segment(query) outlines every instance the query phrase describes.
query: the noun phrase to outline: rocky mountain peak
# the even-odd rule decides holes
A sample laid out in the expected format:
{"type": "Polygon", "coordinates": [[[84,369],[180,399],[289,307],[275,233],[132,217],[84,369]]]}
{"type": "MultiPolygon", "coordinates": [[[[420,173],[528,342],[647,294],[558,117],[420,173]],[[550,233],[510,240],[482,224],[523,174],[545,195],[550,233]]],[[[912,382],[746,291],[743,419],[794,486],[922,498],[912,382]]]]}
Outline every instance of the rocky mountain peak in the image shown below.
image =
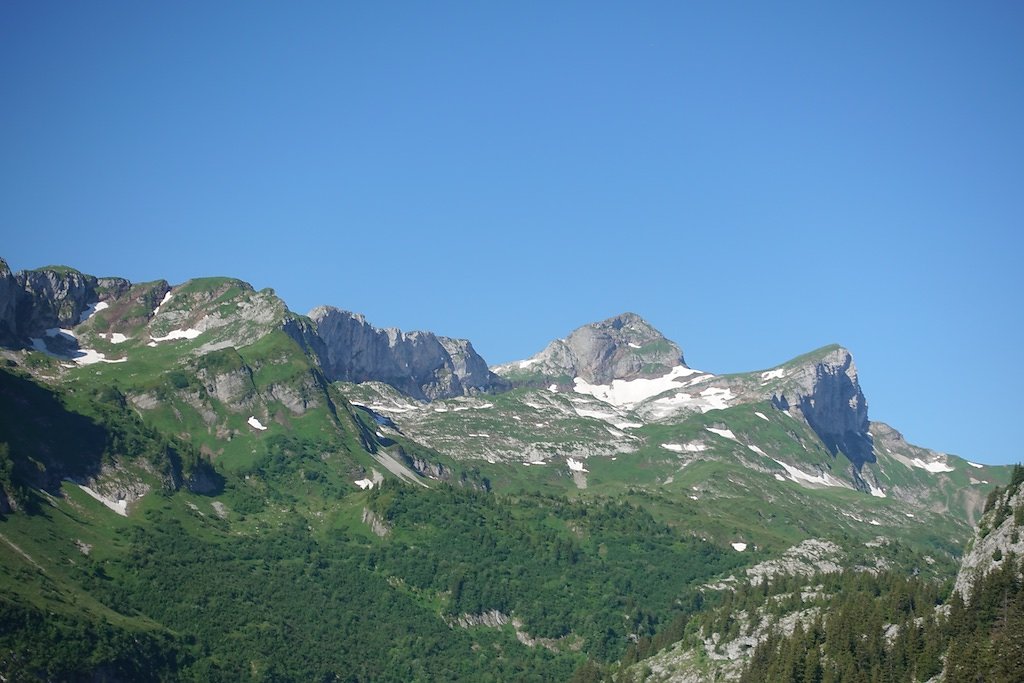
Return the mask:
{"type": "Polygon", "coordinates": [[[579,327],[564,338],[553,341],[544,350],[527,360],[502,366],[495,370],[501,374],[515,374],[517,370],[524,369],[552,377],[578,377],[592,384],[607,384],[616,379],[663,376],[673,368],[685,364],[682,351],[675,343],[667,339],[655,328],[636,313],[627,312],[604,320],[579,327]]]}
{"type": "Polygon", "coordinates": [[[403,332],[397,328],[379,329],[368,323],[363,316],[329,306],[321,306],[312,310],[309,315],[316,325],[323,347],[320,351],[321,366],[329,379],[353,382],[378,381],[388,384],[417,399],[430,400],[507,389],[507,383],[489,370],[486,363],[473,348],[469,341],[438,336],[430,332],[403,332]]]}

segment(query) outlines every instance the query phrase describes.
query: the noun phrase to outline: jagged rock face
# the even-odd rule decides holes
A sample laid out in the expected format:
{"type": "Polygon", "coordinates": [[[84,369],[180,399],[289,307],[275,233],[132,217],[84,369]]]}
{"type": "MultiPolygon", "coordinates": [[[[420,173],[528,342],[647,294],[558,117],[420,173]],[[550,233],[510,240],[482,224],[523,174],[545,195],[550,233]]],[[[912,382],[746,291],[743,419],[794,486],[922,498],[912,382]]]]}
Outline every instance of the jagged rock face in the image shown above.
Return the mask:
{"type": "Polygon", "coordinates": [[[22,290],[4,259],[0,259],[0,344],[11,345],[17,341],[17,309],[22,290]]]}
{"type": "Polygon", "coordinates": [[[579,327],[566,338],[553,341],[541,352],[518,366],[537,370],[551,376],[564,375],[581,378],[592,384],[607,384],[616,379],[662,376],[674,367],[685,364],[681,349],[639,316],[632,313],[625,313],[609,319],[579,327]]]}
{"type": "Polygon", "coordinates": [[[1024,553],[1024,525],[1020,524],[1020,514],[1016,511],[1024,507],[1024,487],[1018,487],[1015,491],[1012,488],[998,496],[991,510],[985,514],[979,526],[978,533],[970,549],[964,556],[956,580],[954,589],[967,601],[971,596],[975,584],[981,576],[989,573],[1010,557],[1021,557],[1024,553]]]}
{"type": "Polygon", "coordinates": [[[16,277],[23,291],[17,310],[17,333],[22,336],[40,336],[46,329],[58,327],[68,328],[79,322],[81,315],[89,306],[97,301],[97,279],[75,271],[60,271],[48,269],[19,272],[16,277]]]}
{"type": "Polygon", "coordinates": [[[860,387],[852,355],[845,348],[837,347],[820,357],[797,368],[790,376],[786,391],[771,398],[778,407],[785,409],[792,407],[797,409],[826,446],[833,454],[841,450],[859,470],[862,463],[875,461],[869,426],[866,400],[860,387]]]}
{"type": "Polygon", "coordinates": [[[102,299],[121,295],[131,287],[130,282],[120,278],[98,278],[69,269],[46,268],[12,274],[6,263],[0,258],[0,343],[13,346],[21,344],[28,337],[40,336],[49,328],[70,328],[79,323],[89,307],[102,299]]]}
{"type": "Polygon", "coordinates": [[[388,384],[417,399],[428,400],[458,396],[507,388],[507,384],[488,369],[486,363],[475,351],[468,341],[445,338],[426,332],[405,333],[396,329],[379,330],[368,323],[363,316],[331,307],[318,307],[308,315],[315,322],[322,345],[319,349],[321,366],[328,379],[353,382],[378,381],[388,384]]]}

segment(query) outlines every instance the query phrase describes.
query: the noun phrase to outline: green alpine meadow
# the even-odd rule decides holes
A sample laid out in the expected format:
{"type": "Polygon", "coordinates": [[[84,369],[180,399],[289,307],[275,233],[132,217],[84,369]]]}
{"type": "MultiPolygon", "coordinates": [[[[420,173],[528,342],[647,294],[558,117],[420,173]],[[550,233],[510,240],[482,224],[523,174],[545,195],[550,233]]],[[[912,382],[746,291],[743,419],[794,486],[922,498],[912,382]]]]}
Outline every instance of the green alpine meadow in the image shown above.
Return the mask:
{"type": "Polygon", "coordinates": [[[56,266],[14,273],[0,260],[0,673],[5,681],[793,681],[803,682],[1016,681],[1024,667],[1024,468],[986,465],[908,443],[895,427],[871,420],[852,352],[837,344],[798,354],[771,367],[725,375],[700,371],[647,320],[628,312],[580,327],[519,361],[491,367],[466,339],[375,327],[360,314],[322,305],[304,315],[291,311],[275,293],[229,277],[137,283],[56,266]]]}

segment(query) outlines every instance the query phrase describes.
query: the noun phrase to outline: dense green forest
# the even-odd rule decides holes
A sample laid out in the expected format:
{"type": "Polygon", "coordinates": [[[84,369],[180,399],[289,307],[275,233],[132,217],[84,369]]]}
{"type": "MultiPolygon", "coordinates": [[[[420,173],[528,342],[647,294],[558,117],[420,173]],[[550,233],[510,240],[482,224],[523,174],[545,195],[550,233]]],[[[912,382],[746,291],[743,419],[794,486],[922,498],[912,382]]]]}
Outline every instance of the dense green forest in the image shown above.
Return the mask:
{"type": "Polygon", "coordinates": [[[3,669],[15,678],[69,678],[100,670],[137,680],[171,678],[187,680],[484,680],[566,680],[588,660],[601,665],[616,661],[635,638],[655,636],[669,625],[683,623],[700,607],[698,583],[737,565],[736,555],[666,527],[641,508],[613,501],[586,503],[545,496],[503,497],[455,486],[427,489],[388,482],[365,496],[365,503],[391,530],[383,539],[341,520],[314,531],[313,521],[291,509],[251,534],[233,532],[225,521],[211,516],[182,517],[174,495],[167,493],[145,511],[142,520],[119,528],[116,539],[124,550],[102,561],[80,558],[72,575],[79,588],[116,612],[164,627],[145,634],[140,646],[130,645],[140,633],[96,620],[48,617],[30,604],[10,599],[1,600],[3,669]],[[494,611],[516,616],[516,625],[459,627],[458,617],[494,611]],[[536,642],[530,647],[516,640],[514,629],[536,642]]]}

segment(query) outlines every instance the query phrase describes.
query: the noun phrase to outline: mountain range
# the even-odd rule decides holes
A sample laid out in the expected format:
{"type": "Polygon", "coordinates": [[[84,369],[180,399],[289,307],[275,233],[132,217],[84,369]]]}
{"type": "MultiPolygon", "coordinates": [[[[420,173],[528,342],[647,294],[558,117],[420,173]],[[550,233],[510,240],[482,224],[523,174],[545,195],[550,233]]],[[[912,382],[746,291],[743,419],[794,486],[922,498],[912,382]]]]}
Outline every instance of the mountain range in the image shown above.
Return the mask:
{"type": "MultiPolygon", "coordinates": [[[[6,618],[29,620],[60,614],[59,626],[105,642],[109,656],[46,674],[133,679],[145,662],[160,678],[299,678],[331,674],[361,680],[443,675],[456,647],[488,665],[554,679],[597,669],[626,676],[628,647],[669,632],[672,619],[684,620],[675,647],[703,648],[681,637],[716,593],[771,577],[847,571],[905,571],[937,581],[951,580],[994,487],[1011,483],[1011,467],[985,465],[910,444],[891,426],[870,420],[852,352],[833,344],[756,371],[717,375],[688,366],[681,347],[633,312],[578,328],[523,360],[490,367],[467,340],[375,327],[361,315],[325,305],[300,316],[273,293],[232,278],[200,278],[176,285],[87,275],[63,266],[14,273],[0,260],[0,375],[0,502],[6,618]],[[390,625],[401,632],[414,612],[422,633],[460,634],[415,657],[395,653],[355,665],[351,649],[300,672],[276,668],[265,652],[284,651],[289,620],[263,614],[257,603],[237,617],[236,652],[217,640],[211,620],[155,600],[149,593],[161,584],[201,612],[224,596],[258,590],[244,580],[222,586],[198,571],[217,566],[146,564],[144,552],[203,547],[217,547],[234,569],[273,577],[293,551],[305,558],[294,569],[319,592],[330,575],[336,620],[409,605],[390,625]],[[353,559],[345,580],[374,586],[372,606],[338,594],[341,568],[353,559]],[[617,594],[620,611],[587,618],[579,610],[602,591],[617,594]],[[144,633],[150,659],[136,662],[118,643],[144,633]],[[664,578],[639,591],[634,560],[664,578]],[[551,613],[568,590],[580,602],[551,613]],[[464,548],[465,562],[450,566],[452,548],[464,548]],[[266,537],[289,552],[267,555],[266,537]],[[699,570],[687,564],[695,553],[708,558],[699,570]],[[171,576],[201,588],[172,588],[171,576]]],[[[31,677],[55,662],[31,647],[49,642],[17,628],[2,667],[31,677]]],[[[670,680],[708,674],[700,656],[661,665],[670,680]]],[[[750,652],[735,650],[718,673],[735,678],[750,652]]],[[[369,637],[350,623],[338,632],[369,637]]]]}

